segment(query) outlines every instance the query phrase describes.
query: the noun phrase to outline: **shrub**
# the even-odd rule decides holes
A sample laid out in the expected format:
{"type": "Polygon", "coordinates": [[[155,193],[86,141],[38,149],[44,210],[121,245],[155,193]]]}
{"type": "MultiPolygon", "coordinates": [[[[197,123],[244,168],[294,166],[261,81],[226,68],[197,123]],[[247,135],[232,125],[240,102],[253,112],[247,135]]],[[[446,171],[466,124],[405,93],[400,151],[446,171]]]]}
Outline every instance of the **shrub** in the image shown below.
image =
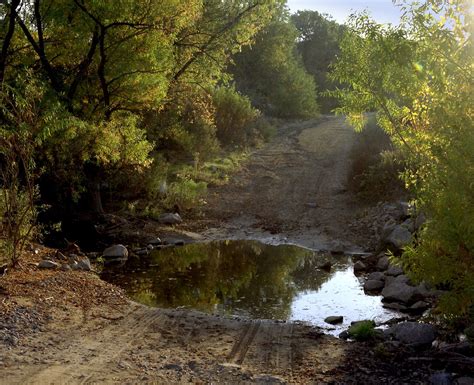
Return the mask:
{"type": "Polygon", "coordinates": [[[233,145],[236,146],[245,146],[249,144],[253,135],[251,123],[254,123],[259,116],[259,112],[253,108],[248,98],[240,94],[233,88],[218,87],[213,94],[213,101],[215,108],[215,119],[217,130],[217,137],[222,145],[227,146],[233,145]]]}
{"type": "Polygon", "coordinates": [[[365,341],[370,339],[374,337],[376,333],[375,330],[375,325],[374,321],[369,320],[365,321],[362,321],[352,324],[348,330],[349,336],[354,339],[358,341],[365,341]]]}
{"type": "Polygon", "coordinates": [[[163,203],[167,209],[174,209],[176,206],[183,210],[188,210],[197,207],[207,192],[207,186],[205,182],[197,182],[191,179],[184,178],[186,179],[179,180],[170,184],[163,203]]]}
{"type": "Polygon", "coordinates": [[[357,194],[360,199],[366,201],[373,201],[388,200],[397,198],[404,193],[404,184],[401,178],[401,174],[403,170],[404,164],[401,152],[394,148],[389,136],[377,123],[374,116],[369,116],[367,125],[363,131],[356,133],[357,137],[350,156],[351,162],[351,166],[348,177],[348,186],[350,190],[357,194]]]}

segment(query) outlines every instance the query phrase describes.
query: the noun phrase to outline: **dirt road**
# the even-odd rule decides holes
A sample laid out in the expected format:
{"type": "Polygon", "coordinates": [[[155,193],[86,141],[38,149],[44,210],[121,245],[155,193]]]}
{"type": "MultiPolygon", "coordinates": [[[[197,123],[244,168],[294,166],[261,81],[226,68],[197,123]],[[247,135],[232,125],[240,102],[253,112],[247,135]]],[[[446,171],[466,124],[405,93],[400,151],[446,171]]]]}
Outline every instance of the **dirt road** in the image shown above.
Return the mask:
{"type": "Polygon", "coordinates": [[[319,249],[335,249],[354,250],[366,248],[372,231],[360,225],[357,220],[362,216],[367,208],[361,205],[346,188],[348,174],[350,167],[350,152],[356,136],[352,128],[346,125],[343,118],[327,116],[316,122],[307,122],[284,127],[274,140],[262,149],[255,152],[243,168],[228,185],[211,189],[206,212],[207,223],[203,221],[210,229],[203,233],[210,238],[263,238],[277,243],[285,241],[319,249]]]}
{"type": "MultiPolygon", "coordinates": [[[[0,304],[7,316],[0,320],[0,349],[0,384],[185,383],[290,383],[343,384],[418,383],[413,366],[422,379],[422,371],[403,354],[403,362],[397,364],[397,357],[392,355],[393,364],[381,363],[368,346],[350,343],[319,333],[317,329],[302,324],[217,317],[187,310],[165,310],[149,308],[125,301],[117,289],[97,279],[92,273],[55,271],[40,273],[33,267],[26,271],[10,273],[1,283],[0,304]],[[29,329],[19,329],[19,320],[24,320],[29,329]],[[89,293],[82,290],[93,286],[89,293]],[[10,338],[16,332],[19,339],[10,338]]],[[[313,122],[287,127],[286,134],[277,136],[273,142],[253,155],[243,170],[236,175],[229,185],[212,190],[205,218],[194,226],[201,229],[207,226],[205,238],[264,238],[275,242],[286,241],[318,248],[353,248],[364,245],[361,230],[350,226],[362,210],[345,189],[349,153],[354,135],[341,119],[330,117],[317,124],[313,122]]]]}

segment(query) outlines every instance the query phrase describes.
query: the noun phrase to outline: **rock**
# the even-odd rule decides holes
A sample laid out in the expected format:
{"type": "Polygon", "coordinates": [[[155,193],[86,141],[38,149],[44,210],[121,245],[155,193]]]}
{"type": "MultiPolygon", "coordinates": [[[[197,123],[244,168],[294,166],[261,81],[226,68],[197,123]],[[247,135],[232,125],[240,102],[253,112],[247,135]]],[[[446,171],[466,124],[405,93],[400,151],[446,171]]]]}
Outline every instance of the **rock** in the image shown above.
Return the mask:
{"type": "Polygon", "coordinates": [[[38,268],[45,269],[55,269],[59,267],[59,264],[56,262],[49,260],[45,260],[47,259],[40,261],[37,266],[38,268]]]}
{"type": "Polygon", "coordinates": [[[427,219],[424,213],[419,213],[415,219],[414,224],[415,230],[419,230],[423,224],[424,225],[426,223],[427,219]]]}
{"type": "Polygon", "coordinates": [[[412,240],[412,233],[406,228],[400,225],[401,226],[395,226],[388,236],[385,238],[383,240],[385,244],[393,246],[396,250],[400,250],[404,247],[410,244],[412,240]]]}
{"type": "Polygon", "coordinates": [[[413,208],[411,204],[407,202],[403,201],[399,201],[397,207],[398,205],[397,209],[399,210],[399,218],[401,219],[405,219],[411,216],[412,210],[413,208]]]}
{"type": "Polygon", "coordinates": [[[77,263],[78,269],[79,270],[87,271],[91,271],[91,265],[90,260],[86,257],[85,257],[77,263]]]}
{"type": "Polygon", "coordinates": [[[408,218],[401,224],[401,228],[402,227],[406,229],[412,234],[414,233],[416,229],[415,228],[415,220],[412,218],[408,218]]]}
{"type": "Polygon", "coordinates": [[[151,238],[147,243],[148,244],[150,244],[154,246],[156,245],[160,245],[162,244],[162,240],[160,238],[156,237],[155,238],[151,238]]]}
{"type": "Polygon", "coordinates": [[[413,347],[418,348],[430,347],[432,343],[436,337],[436,329],[432,325],[428,324],[413,322],[405,322],[392,326],[387,332],[400,342],[413,347]]]}
{"type": "Polygon", "coordinates": [[[152,244],[148,244],[146,248],[149,252],[150,251],[154,249],[154,246],[152,244]]]}
{"type": "Polygon", "coordinates": [[[127,248],[124,246],[120,244],[116,244],[105,249],[102,254],[104,258],[117,259],[127,260],[129,254],[127,248]]]}
{"type": "Polygon", "coordinates": [[[179,214],[175,213],[166,213],[159,216],[158,221],[163,224],[174,225],[174,224],[178,224],[182,222],[182,219],[179,214]]]}
{"type": "Polygon", "coordinates": [[[389,309],[397,311],[405,312],[408,311],[409,308],[406,306],[402,304],[394,302],[390,302],[392,303],[383,303],[383,307],[389,309]]]}
{"type": "Polygon", "coordinates": [[[354,267],[354,273],[357,273],[365,271],[367,268],[365,264],[363,262],[359,261],[355,263],[353,269],[354,267]]]}
{"type": "Polygon", "coordinates": [[[72,265],[78,262],[78,258],[77,255],[73,254],[68,257],[68,264],[72,265]]]}
{"type": "Polygon", "coordinates": [[[373,280],[369,280],[364,283],[364,290],[365,292],[374,293],[374,292],[377,293],[381,291],[384,287],[384,285],[385,285],[383,281],[373,280]]]}
{"type": "Polygon", "coordinates": [[[172,364],[167,364],[163,366],[163,369],[170,370],[181,371],[183,370],[181,366],[179,364],[175,364],[171,363],[172,364]]]}
{"type": "Polygon", "coordinates": [[[185,242],[182,240],[178,240],[174,241],[174,246],[184,246],[185,242]]]}
{"type": "Polygon", "coordinates": [[[382,271],[384,271],[388,269],[389,267],[389,260],[388,256],[384,256],[380,258],[377,263],[377,270],[382,271]]]}
{"type": "Polygon", "coordinates": [[[394,283],[404,283],[410,286],[413,286],[410,281],[410,280],[406,275],[402,274],[401,275],[395,276],[386,276],[386,281],[385,279],[386,286],[388,286],[394,283]]]}
{"type": "Polygon", "coordinates": [[[349,334],[347,330],[346,330],[342,332],[341,332],[338,337],[345,340],[349,338],[349,334]]]}
{"type": "Polygon", "coordinates": [[[474,385],[474,378],[472,377],[461,377],[457,379],[455,383],[457,385],[474,385]]]}
{"type": "Polygon", "coordinates": [[[145,249],[140,249],[135,252],[138,256],[144,256],[148,255],[149,251],[147,248],[143,248],[145,249]]]}
{"type": "Polygon", "coordinates": [[[72,270],[71,266],[69,264],[65,263],[64,262],[61,266],[61,270],[64,271],[68,271],[72,270]]]}
{"type": "Polygon", "coordinates": [[[72,270],[76,271],[81,270],[79,266],[78,262],[73,261],[75,262],[71,263],[70,262],[70,266],[72,270]]]}
{"type": "Polygon", "coordinates": [[[417,301],[423,299],[419,292],[415,287],[407,285],[406,283],[400,282],[393,282],[384,288],[381,293],[385,302],[399,302],[405,304],[412,304],[417,301]]]}
{"type": "Polygon", "coordinates": [[[339,324],[343,322],[343,316],[328,316],[330,317],[326,317],[324,321],[329,324],[336,325],[334,324],[339,324]]]}
{"type": "Polygon", "coordinates": [[[369,273],[368,280],[382,281],[385,281],[385,275],[381,272],[374,272],[370,274],[369,273]]]}
{"type": "Polygon", "coordinates": [[[398,276],[402,274],[403,274],[403,270],[401,267],[394,265],[390,265],[387,271],[386,270],[386,275],[391,276],[398,276]]]}
{"type": "Polygon", "coordinates": [[[55,258],[59,260],[66,261],[67,259],[67,257],[62,253],[58,250],[57,249],[55,256],[55,258]]]}
{"type": "Polygon", "coordinates": [[[430,378],[430,384],[433,385],[449,385],[453,384],[453,379],[451,375],[451,374],[444,372],[440,372],[433,374],[430,378]]]}
{"type": "Polygon", "coordinates": [[[430,304],[424,301],[419,301],[410,306],[409,311],[413,313],[421,313],[428,309],[430,306],[430,304]]]}
{"type": "Polygon", "coordinates": [[[264,374],[261,374],[253,376],[252,381],[253,383],[265,385],[266,384],[272,385],[279,384],[286,384],[287,382],[283,379],[272,375],[264,374]]]}
{"type": "Polygon", "coordinates": [[[330,271],[332,266],[332,265],[331,261],[325,261],[318,265],[318,268],[326,271],[330,271]]]}

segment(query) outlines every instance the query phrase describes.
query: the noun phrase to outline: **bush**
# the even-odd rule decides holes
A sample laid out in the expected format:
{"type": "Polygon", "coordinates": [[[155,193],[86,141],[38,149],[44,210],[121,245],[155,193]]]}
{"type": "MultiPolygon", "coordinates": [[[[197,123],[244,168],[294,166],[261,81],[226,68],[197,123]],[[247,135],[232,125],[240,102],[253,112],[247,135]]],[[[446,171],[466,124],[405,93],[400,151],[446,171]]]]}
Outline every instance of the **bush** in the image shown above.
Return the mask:
{"type": "Polygon", "coordinates": [[[366,126],[361,132],[357,132],[356,141],[351,151],[351,166],[348,177],[348,186],[351,191],[357,194],[360,199],[369,202],[395,199],[405,192],[404,184],[401,178],[401,174],[403,170],[404,164],[401,152],[396,150],[393,146],[389,136],[377,123],[374,116],[370,115],[366,126]]]}
{"type": "Polygon", "coordinates": [[[254,123],[259,116],[259,112],[253,108],[248,98],[239,94],[234,88],[218,87],[213,94],[213,101],[215,109],[215,119],[217,130],[217,137],[222,145],[227,146],[233,145],[242,147],[248,145],[253,137],[255,136],[251,124],[254,123]]]}
{"type": "Polygon", "coordinates": [[[181,210],[188,210],[194,208],[200,204],[207,191],[207,184],[204,182],[197,182],[191,179],[184,178],[186,179],[179,180],[170,184],[163,203],[166,208],[170,210],[177,207],[181,210]]]}
{"type": "Polygon", "coordinates": [[[377,123],[374,116],[370,116],[366,126],[361,132],[357,132],[356,141],[351,152],[351,166],[348,177],[348,183],[349,189],[357,194],[361,200],[372,201],[388,200],[399,198],[404,191],[404,184],[400,176],[403,170],[403,162],[401,159],[401,153],[393,147],[389,136],[377,123]]]}
{"type": "Polygon", "coordinates": [[[348,328],[349,337],[354,339],[358,341],[365,341],[373,338],[376,334],[375,329],[375,325],[374,321],[369,320],[357,322],[351,325],[349,329],[348,328]]]}

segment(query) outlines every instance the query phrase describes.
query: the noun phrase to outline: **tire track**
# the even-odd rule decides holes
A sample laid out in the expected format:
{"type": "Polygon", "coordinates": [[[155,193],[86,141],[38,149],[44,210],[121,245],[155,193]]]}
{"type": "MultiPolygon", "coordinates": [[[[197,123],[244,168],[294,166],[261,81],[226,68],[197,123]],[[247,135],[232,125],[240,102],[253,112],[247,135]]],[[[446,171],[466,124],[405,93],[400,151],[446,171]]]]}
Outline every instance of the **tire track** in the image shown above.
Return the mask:
{"type": "Polygon", "coordinates": [[[254,340],[256,335],[259,330],[261,325],[261,321],[257,321],[251,323],[246,327],[241,335],[235,344],[232,350],[227,359],[228,363],[241,365],[243,362],[250,347],[254,340]]]}

